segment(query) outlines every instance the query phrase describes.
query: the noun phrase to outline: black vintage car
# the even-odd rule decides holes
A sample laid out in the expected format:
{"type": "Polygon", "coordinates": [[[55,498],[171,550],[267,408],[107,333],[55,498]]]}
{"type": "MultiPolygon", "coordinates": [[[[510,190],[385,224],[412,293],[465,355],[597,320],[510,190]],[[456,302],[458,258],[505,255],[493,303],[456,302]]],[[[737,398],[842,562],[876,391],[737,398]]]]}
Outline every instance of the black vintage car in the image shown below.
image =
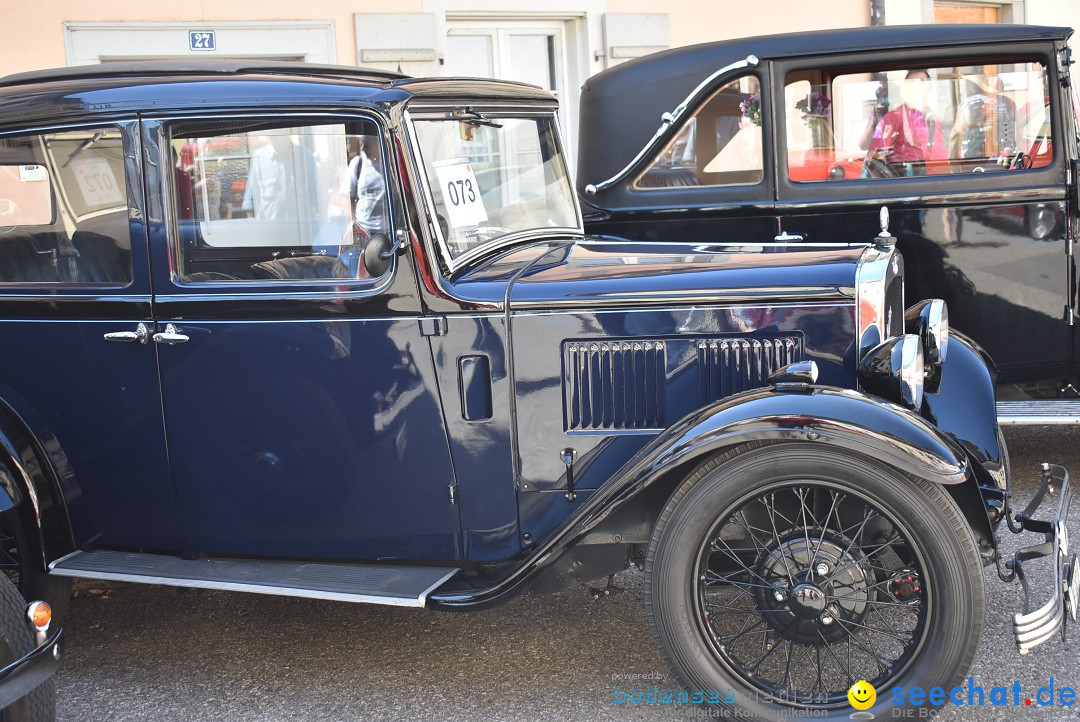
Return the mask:
{"type": "Polygon", "coordinates": [[[993,375],[984,351],[950,329],[943,300],[905,304],[904,263],[883,208],[858,244],[773,244],[772,234],[648,244],[586,236],[556,129],[556,101],[547,91],[508,82],[405,78],[363,68],[235,64],[101,66],[34,73],[0,79],[0,399],[1,521],[21,591],[59,601],[70,576],[450,610],[477,610],[527,591],[550,592],[640,565],[655,638],[689,699],[759,719],[800,708],[840,719],[850,714],[848,690],[859,681],[882,690],[871,714],[911,711],[917,699],[895,708],[888,688],[949,684],[965,673],[983,632],[984,565],[1000,564],[1005,579],[1024,574],[1024,561],[1044,556],[1051,592],[1015,615],[1014,638],[1022,654],[1054,637],[1074,611],[1079,577],[1064,525],[1071,489],[1065,469],[1046,466],[1043,492],[1019,517],[1009,497],[1009,465],[996,417],[993,375]],[[1003,566],[995,531],[1006,518],[1011,529],[1036,531],[1037,546],[1003,566]]]}
{"type": "Polygon", "coordinates": [[[621,65],[592,77],[582,88],[580,154],[577,177],[587,232],[640,241],[704,243],[735,240],[789,244],[862,242],[876,227],[877,207],[887,203],[905,266],[908,299],[942,298],[948,302],[953,325],[987,350],[999,368],[1001,423],[1080,423],[1080,337],[1076,335],[1077,289],[1074,250],[1077,209],[1077,97],[1069,70],[1068,27],[943,25],[868,28],[739,39],[670,50],[621,65]]]}

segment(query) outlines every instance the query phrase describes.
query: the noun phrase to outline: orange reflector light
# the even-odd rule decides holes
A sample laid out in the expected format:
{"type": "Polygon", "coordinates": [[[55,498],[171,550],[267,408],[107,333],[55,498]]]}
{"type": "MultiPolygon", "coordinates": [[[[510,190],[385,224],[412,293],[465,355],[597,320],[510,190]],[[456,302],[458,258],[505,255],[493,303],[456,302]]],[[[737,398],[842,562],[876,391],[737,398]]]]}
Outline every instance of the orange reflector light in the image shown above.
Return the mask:
{"type": "Polygon", "coordinates": [[[38,631],[46,631],[51,623],[52,617],[52,610],[50,605],[43,601],[35,601],[28,606],[27,615],[30,621],[38,631]]]}

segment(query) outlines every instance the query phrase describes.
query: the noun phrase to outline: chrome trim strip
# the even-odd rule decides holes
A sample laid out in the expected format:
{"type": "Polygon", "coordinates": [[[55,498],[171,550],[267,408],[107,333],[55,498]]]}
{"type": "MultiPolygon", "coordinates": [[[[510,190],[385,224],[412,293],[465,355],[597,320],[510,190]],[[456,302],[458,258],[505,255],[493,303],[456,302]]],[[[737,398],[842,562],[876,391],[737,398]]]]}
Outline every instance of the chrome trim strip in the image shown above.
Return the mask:
{"type": "Polygon", "coordinates": [[[748,55],[745,59],[737,61],[719,69],[705,79],[671,112],[666,112],[661,115],[661,123],[654,135],[628,164],[611,178],[596,184],[588,184],[585,188],[585,194],[591,196],[625,179],[637,164],[658,145],[659,140],[664,136],[670,128],[674,127],[688,108],[693,103],[721,77],[733,71],[758,66],[759,60],[755,55],[748,55]]]}

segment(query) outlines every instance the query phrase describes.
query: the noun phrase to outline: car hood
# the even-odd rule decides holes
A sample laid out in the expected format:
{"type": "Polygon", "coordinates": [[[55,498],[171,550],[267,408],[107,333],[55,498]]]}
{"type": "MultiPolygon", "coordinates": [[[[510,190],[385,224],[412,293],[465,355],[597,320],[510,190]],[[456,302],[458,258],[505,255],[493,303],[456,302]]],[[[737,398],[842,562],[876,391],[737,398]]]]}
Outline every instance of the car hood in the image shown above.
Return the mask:
{"type": "Polygon", "coordinates": [[[586,306],[772,302],[846,300],[853,299],[858,264],[866,247],[767,244],[721,245],[665,243],[648,244],[598,238],[573,241],[545,242],[516,249],[456,277],[449,288],[459,299],[486,306],[504,303],[510,283],[509,299],[513,308],[539,308],[570,305],[586,306]]]}

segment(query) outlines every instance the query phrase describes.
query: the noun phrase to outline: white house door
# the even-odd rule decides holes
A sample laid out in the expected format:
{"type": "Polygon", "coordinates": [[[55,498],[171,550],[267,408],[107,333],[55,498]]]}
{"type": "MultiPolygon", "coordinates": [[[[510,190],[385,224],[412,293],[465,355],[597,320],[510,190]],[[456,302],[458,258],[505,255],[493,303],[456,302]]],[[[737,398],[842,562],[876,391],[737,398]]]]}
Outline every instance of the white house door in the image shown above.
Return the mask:
{"type": "Polygon", "coordinates": [[[576,94],[568,76],[567,49],[567,22],[555,20],[497,20],[493,21],[462,20],[448,22],[447,47],[444,76],[484,77],[530,83],[552,91],[559,99],[563,141],[572,163],[575,156],[571,143],[576,131],[576,94]]]}

